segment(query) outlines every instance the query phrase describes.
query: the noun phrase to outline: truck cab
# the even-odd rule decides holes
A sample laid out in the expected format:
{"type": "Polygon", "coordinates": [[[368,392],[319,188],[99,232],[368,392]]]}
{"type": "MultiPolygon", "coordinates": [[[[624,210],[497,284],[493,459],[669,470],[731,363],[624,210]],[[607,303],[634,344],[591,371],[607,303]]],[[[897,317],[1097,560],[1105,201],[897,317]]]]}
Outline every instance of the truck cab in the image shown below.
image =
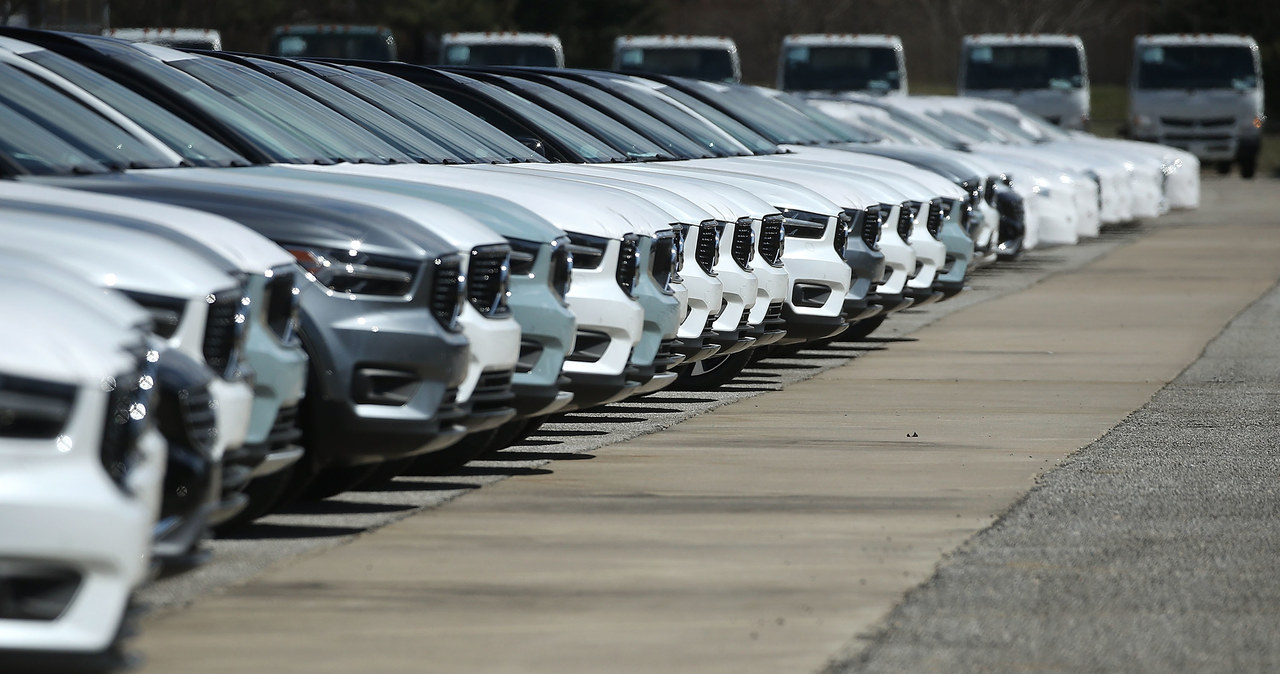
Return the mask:
{"type": "Polygon", "coordinates": [[[380,61],[393,61],[397,59],[397,45],[391,29],[381,26],[339,25],[285,25],[276,27],[271,39],[268,52],[273,55],[288,57],[344,58],[380,61]]]}
{"type": "Polygon", "coordinates": [[[735,42],[729,37],[677,35],[640,35],[636,36],[621,36],[615,39],[613,69],[622,72],[641,74],[656,74],[678,76],[710,81],[736,83],[741,81],[741,65],[735,42]]]}
{"type": "Polygon", "coordinates": [[[563,68],[565,63],[563,46],[558,35],[547,33],[512,32],[456,32],[444,35],[441,40],[440,64],[451,66],[522,66],[563,68]]]}
{"type": "Polygon", "coordinates": [[[1073,35],[1024,34],[985,34],[964,36],[957,89],[959,95],[986,98],[1010,103],[1064,128],[1085,130],[1090,118],[1090,88],[1085,53],[1081,38],[1073,35]]]}
{"type": "Polygon", "coordinates": [[[1203,161],[1215,162],[1220,173],[1228,173],[1233,162],[1239,164],[1241,175],[1249,178],[1255,174],[1265,118],[1263,83],[1258,45],[1251,36],[1207,34],[1183,35],[1144,35],[1135,38],[1133,67],[1129,92],[1129,135],[1136,140],[1150,141],[1187,150],[1203,161]]]}
{"type": "Polygon", "coordinates": [[[900,37],[893,35],[859,34],[798,34],[786,36],[782,41],[777,78],[777,88],[797,92],[853,92],[874,95],[907,95],[907,75],[903,48],[900,37]]]}

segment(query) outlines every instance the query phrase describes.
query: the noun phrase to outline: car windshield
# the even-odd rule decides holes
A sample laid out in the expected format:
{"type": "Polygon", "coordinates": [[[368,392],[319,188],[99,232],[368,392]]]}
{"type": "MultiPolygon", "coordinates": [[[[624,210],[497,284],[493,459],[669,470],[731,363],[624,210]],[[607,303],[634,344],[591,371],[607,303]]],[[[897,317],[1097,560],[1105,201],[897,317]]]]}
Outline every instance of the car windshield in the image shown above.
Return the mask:
{"type": "Polygon", "coordinates": [[[929,110],[925,114],[960,134],[978,142],[1008,144],[1014,139],[989,125],[971,117],[948,110],[929,110]]]}
{"type": "Polygon", "coordinates": [[[680,159],[706,158],[713,156],[699,145],[668,125],[616,96],[597,87],[580,81],[553,75],[551,80],[574,95],[615,116],[624,124],[645,136],[662,147],[667,155],[680,159]]]}
{"type": "Polygon", "coordinates": [[[336,161],[382,164],[389,160],[407,162],[412,160],[344,117],[283,84],[247,68],[208,57],[174,60],[169,65],[193,76],[291,132],[297,137],[314,143],[324,151],[324,156],[336,161]]]}
{"type": "Polygon", "coordinates": [[[700,145],[705,151],[717,156],[741,156],[753,154],[751,150],[726,133],[669,98],[650,88],[620,77],[610,76],[593,76],[591,82],[626,101],[700,145]]]}
{"type": "Polygon", "coordinates": [[[994,110],[980,107],[973,110],[973,115],[988,123],[993,125],[1006,132],[1028,141],[1036,143],[1044,143],[1050,140],[1040,129],[1013,116],[994,110]]]}
{"type": "Polygon", "coordinates": [[[901,86],[897,51],[892,46],[818,46],[794,45],[784,49],[782,60],[782,88],[789,90],[810,91],[864,91],[883,92],[900,90],[901,86]]]}
{"type": "Polygon", "coordinates": [[[247,138],[274,162],[303,163],[333,163],[324,157],[319,148],[289,132],[277,123],[262,116],[190,75],[170,67],[133,46],[122,42],[88,36],[77,36],[78,40],[148,80],[153,85],[198,107],[205,114],[247,138]]]}
{"type": "Polygon", "coordinates": [[[60,175],[106,173],[110,170],[85,153],[51,133],[4,104],[0,102],[0,150],[9,162],[34,175],[60,175]]]}
{"type": "Polygon", "coordinates": [[[627,156],[611,148],[605,143],[556,115],[513,93],[495,85],[454,74],[457,81],[474,90],[487,96],[499,106],[533,124],[540,131],[556,138],[566,146],[571,148],[584,161],[594,163],[627,161],[627,156]]]}
{"type": "Polygon", "coordinates": [[[1252,48],[1245,46],[1170,46],[1151,45],[1141,47],[1138,57],[1136,83],[1137,89],[1252,89],[1259,86],[1259,78],[1252,48]]]}
{"type": "Polygon", "coordinates": [[[459,158],[396,119],[352,94],[298,68],[260,59],[249,59],[250,63],[265,70],[273,77],[291,86],[358,124],[412,159],[423,163],[462,162],[459,158]]]}
{"type": "Polygon", "coordinates": [[[928,140],[932,141],[943,147],[958,149],[963,148],[971,141],[936,121],[912,111],[905,110],[895,107],[889,107],[887,111],[892,121],[928,140]]]}
{"type": "Polygon", "coordinates": [[[483,147],[505,159],[521,162],[545,162],[545,159],[518,141],[472,113],[440,96],[401,78],[388,75],[382,72],[354,66],[344,66],[345,70],[406,101],[418,110],[417,115],[425,114],[427,118],[443,120],[465,136],[468,147],[483,147]]]}
{"type": "Polygon", "coordinates": [[[467,163],[506,162],[506,158],[479,143],[455,127],[432,115],[426,113],[423,109],[356,75],[336,67],[315,63],[302,63],[302,67],[323,80],[344,90],[377,108],[406,126],[418,136],[440,147],[438,156],[467,163]]]}
{"type": "Polygon", "coordinates": [[[656,84],[655,91],[667,96],[698,114],[758,155],[769,154],[776,154],[781,151],[776,144],[720,110],[681,90],[665,84],[656,84]]]}
{"type": "Polygon", "coordinates": [[[72,144],[97,161],[111,168],[163,168],[176,166],[177,162],[69,96],[13,67],[0,67],[0,101],[52,133],[72,144]]]}
{"type": "Polygon", "coordinates": [[[733,54],[725,48],[660,47],[654,48],[624,47],[618,51],[618,70],[623,72],[663,74],[710,81],[731,82],[735,81],[733,54]]]}
{"type": "Polygon", "coordinates": [[[635,159],[670,158],[661,147],[607,115],[575,98],[543,84],[512,77],[498,78],[517,92],[579,125],[596,136],[608,142],[616,149],[635,159]]]}
{"type": "Polygon", "coordinates": [[[345,32],[321,32],[317,30],[312,32],[281,33],[274,36],[270,46],[270,53],[287,57],[341,58],[385,61],[396,60],[395,42],[390,33],[372,31],[356,33],[345,32]]]}
{"type": "Polygon", "coordinates": [[[1012,89],[1077,89],[1084,86],[1083,53],[1074,46],[1017,45],[1013,46],[970,45],[965,52],[964,77],[964,88],[972,90],[1012,89]]]}
{"type": "Polygon", "coordinates": [[[558,67],[555,48],[550,45],[485,44],[447,44],[443,50],[442,64],[450,65],[558,67]]]}
{"type": "Polygon", "coordinates": [[[881,142],[883,138],[873,133],[853,127],[841,120],[835,118],[816,108],[797,96],[786,93],[774,93],[773,99],[800,114],[829,133],[836,141],[862,143],[881,142]]]}
{"type": "Polygon", "coordinates": [[[724,85],[683,80],[683,84],[693,91],[705,101],[734,116],[752,129],[778,144],[813,144],[817,142],[811,122],[799,127],[791,120],[780,118],[776,113],[776,105],[761,106],[763,96],[745,96],[741,89],[724,85]]]}
{"type": "Polygon", "coordinates": [[[193,165],[226,167],[248,165],[248,160],[158,105],[100,74],[67,58],[46,49],[22,53],[24,57],[66,79],[114,108],[155,136],[193,165]]]}

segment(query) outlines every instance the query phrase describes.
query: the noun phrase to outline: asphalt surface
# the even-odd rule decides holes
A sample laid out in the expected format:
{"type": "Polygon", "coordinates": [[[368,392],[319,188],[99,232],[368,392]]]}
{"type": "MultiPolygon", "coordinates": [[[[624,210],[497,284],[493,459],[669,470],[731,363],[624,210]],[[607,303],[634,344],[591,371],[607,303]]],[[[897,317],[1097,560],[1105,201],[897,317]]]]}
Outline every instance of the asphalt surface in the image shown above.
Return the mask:
{"type": "MultiPolygon", "coordinates": [[[[215,561],[195,573],[158,584],[142,593],[153,612],[137,642],[154,672],[280,671],[761,672],[874,669],[1109,671],[1268,668],[1262,641],[1278,632],[1268,617],[1266,541],[1276,540],[1264,513],[1253,524],[1256,551],[1218,547],[1235,521],[1226,505],[1265,502],[1266,473],[1275,474],[1275,458],[1255,460],[1250,480],[1193,490],[1194,479],[1129,491],[1138,471],[1178,472],[1157,460],[1195,462],[1201,472],[1237,476],[1172,442],[1156,457],[1136,455],[1073,494],[1100,502],[1096,516],[1063,507],[1045,515],[1066,563],[1087,559],[1083,541],[1141,515],[1152,531],[1164,511],[1166,536],[1129,539],[1129,549],[1058,578],[1060,594],[1027,579],[1036,566],[1005,565],[984,575],[993,624],[966,632],[983,612],[952,596],[902,619],[971,548],[1001,528],[979,535],[1035,486],[1034,500],[1062,470],[1036,477],[1104,435],[1181,373],[1230,319],[1280,279],[1273,183],[1207,180],[1203,209],[1113,230],[1080,246],[1033,251],[1024,260],[986,270],[956,300],[895,316],[872,340],[765,362],[715,393],[668,393],[554,421],[528,442],[441,478],[398,478],[385,490],[351,493],[268,518],[238,539],[214,541],[215,561]],[[1073,616],[1077,660],[1029,659],[1010,649],[1008,661],[982,660],[990,643],[1035,642],[1033,622],[1056,610],[1073,616]],[[1071,614],[1089,599],[1131,594],[1135,605],[1180,568],[1174,562],[1191,564],[1210,586],[1201,596],[1170,591],[1164,602],[1125,614],[1113,606],[1071,614]],[[1186,637],[1166,628],[1183,612],[1218,625],[1228,645],[1216,651],[1197,645],[1213,628],[1186,637]],[[1187,560],[1148,552],[1187,537],[1187,560]],[[1154,502],[1169,502],[1169,511],[1141,509],[1154,502]],[[1194,595],[1212,600],[1184,612],[1194,595]]],[[[1196,426],[1202,412],[1193,404],[1172,411],[1159,430],[1190,428],[1236,443],[1237,434],[1196,426]]],[[[1247,325],[1241,344],[1275,340],[1273,324],[1247,325]]],[[[1044,623],[1044,642],[1072,648],[1059,623],[1044,623]]],[[[1257,356],[1244,366],[1275,373],[1274,362],[1257,356]]]]}
{"type": "Polygon", "coordinates": [[[878,672],[1280,672],[1280,338],[1280,288],[1275,288],[1235,319],[1192,366],[1104,437],[1075,454],[1041,478],[1034,489],[995,524],[950,556],[926,585],[910,593],[877,634],[854,645],[862,654],[831,664],[827,674],[878,672]]]}

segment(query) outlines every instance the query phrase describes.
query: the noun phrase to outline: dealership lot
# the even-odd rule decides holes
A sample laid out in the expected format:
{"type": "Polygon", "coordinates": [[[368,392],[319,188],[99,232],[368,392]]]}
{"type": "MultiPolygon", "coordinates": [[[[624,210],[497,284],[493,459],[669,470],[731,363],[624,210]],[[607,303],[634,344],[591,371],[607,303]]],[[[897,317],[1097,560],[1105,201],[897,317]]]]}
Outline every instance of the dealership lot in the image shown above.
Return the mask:
{"type": "MultiPolygon", "coordinates": [[[[878,340],[751,369],[732,393],[662,394],[609,414],[574,415],[572,424],[551,424],[527,445],[448,477],[434,478],[431,496],[402,476],[387,491],[348,494],[328,513],[278,515],[263,521],[254,539],[224,541],[199,586],[156,588],[143,597],[161,605],[133,645],[148,658],[147,671],[574,671],[815,671],[831,659],[854,659],[904,593],[930,578],[939,560],[984,528],[1032,487],[1036,476],[1101,436],[1182,372],[1231,319],[1280,279],[1280,238],[1275,237],[1273,184],[1206,180],[1202,207],[1072,248],[1035,250],[1014,274],[997,269],[973,280],[974,292],[888,325],[878,340]],[[744,396],[668,430],[601,447],[600,441],[649,430],[627,419],[650,417],[650,427],[671,424],[694,408],[744,396]],[[362,528],[465,493],[464,497],[362,535],[362,528]],[[760,395],[748,395],[808,376],[853,355],[854,362],[760,395]],[[640,406],[661,408],[657,415],[627,412],[640,406]],[[554,460],[557,452],[588,460],[554,460]]],[[[1264,321],[1248,331],[1245,342],[1273,339],[1264,321]]],[[[1183,508],[1207,505],[1197,491],[1186,491],[1183,508]]],[[[1192,404],[1170,419],[1186,422],[1198,413],[1192,404]]]]}

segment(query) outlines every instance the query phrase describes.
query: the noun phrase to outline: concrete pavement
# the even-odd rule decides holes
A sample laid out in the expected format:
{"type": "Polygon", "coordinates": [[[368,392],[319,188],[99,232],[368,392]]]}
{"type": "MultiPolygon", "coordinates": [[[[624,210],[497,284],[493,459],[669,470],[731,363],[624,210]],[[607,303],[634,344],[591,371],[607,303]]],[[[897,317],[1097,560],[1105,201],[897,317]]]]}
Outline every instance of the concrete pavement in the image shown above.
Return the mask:
{"type": "Polygon", "coordinates": [[[871,628],[913,587],[930,577],[940,557],[986,526],[1029,488],[1037,474],[1103,434],[1191,363],[1228,320],[1280,278],[1280,242],[1266,207],[1268,183],[1207,182],[1201,211],[1162,218],[1140,239],[1071,274],[1058,275],[1022,292],[966,308],[856,361],[785,389],[722,407],[665,431],[601,449],[593,460],[556,462],[543,471],[486,487],[437,510],[425,511],[339,547],[284,564],[183,610],[153,615],[137,643],[156,672],[352,672],[462,671],[491,672],[814,672],[843,647],[846,655],[860,646],[849,637],[871,628]]]}

